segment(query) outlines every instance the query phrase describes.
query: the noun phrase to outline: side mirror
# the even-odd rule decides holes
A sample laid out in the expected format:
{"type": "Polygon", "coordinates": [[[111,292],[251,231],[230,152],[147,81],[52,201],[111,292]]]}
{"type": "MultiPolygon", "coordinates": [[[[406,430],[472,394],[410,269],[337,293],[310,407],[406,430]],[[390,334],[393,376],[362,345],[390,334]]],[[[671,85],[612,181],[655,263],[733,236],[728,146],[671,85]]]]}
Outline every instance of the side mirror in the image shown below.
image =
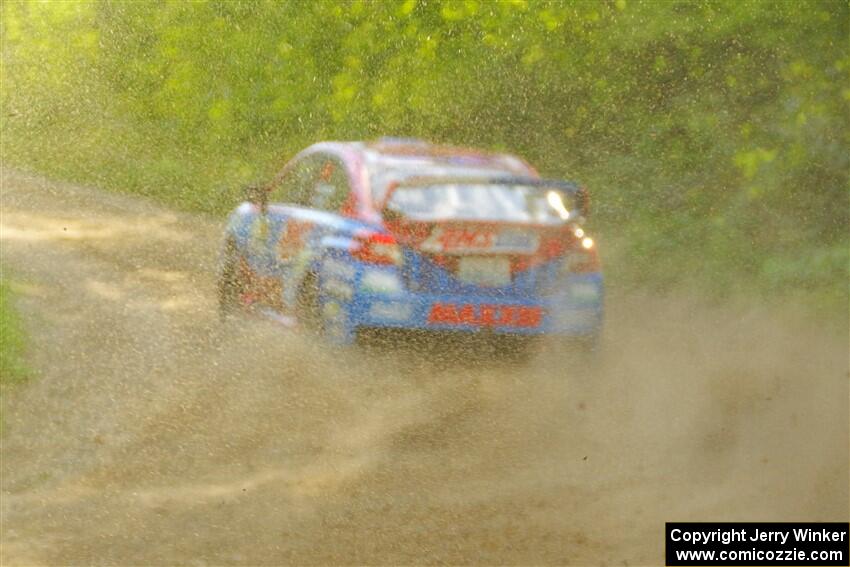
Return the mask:
{"type": "Polygon", "coordinates": [[[265,187],[257,184],[252,184],[245,187],[243,191],[243,200],[251,203],[257,206],[262,210],[266,210],[268,203],[268,192],[265,187]]]}

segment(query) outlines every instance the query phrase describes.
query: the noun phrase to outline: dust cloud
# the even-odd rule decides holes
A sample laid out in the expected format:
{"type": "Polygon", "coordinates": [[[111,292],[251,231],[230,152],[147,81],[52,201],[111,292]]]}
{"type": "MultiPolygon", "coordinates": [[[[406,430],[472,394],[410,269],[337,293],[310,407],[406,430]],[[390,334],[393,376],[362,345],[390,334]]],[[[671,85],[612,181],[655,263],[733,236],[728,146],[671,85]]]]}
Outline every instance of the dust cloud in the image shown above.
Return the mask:
{"type": "Polygon", "coordinates": [[[145,201],[3,171],[2,260],[15,274],[39,376],[3,400],[5,425],[2,450],[2,564],[231,564],[337,563],[662,564],[664,521],[846,521],[848,517],[848,339],[846,329],[809,319],[789,306],[746,303],[715,306],[683,292],[664,296],[610,288],[604,348],[592,365],[551,346],[524,365],[454,355],[448,360],[415,352],[335,350],[254,316],[219,324],[215,310],[214,276],[219,220],[167,211],[145,201]]]}

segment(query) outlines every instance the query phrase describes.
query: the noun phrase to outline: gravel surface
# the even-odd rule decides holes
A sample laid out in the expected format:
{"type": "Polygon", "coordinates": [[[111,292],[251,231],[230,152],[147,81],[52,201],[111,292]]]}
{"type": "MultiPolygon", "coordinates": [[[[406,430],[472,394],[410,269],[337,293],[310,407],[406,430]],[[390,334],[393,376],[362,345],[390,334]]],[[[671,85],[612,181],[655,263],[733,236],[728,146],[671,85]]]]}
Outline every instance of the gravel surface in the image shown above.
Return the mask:
{"type": "Polygon", "coordinates": [[[846,330],[811,320],[788,306],[712,305],[683,293],[663,296],[610,288],[605,346],[592,369],[552,347],[525,365],[496,364],[481,355],[442,357],[391,351],[368,353],[330,349],[266,320],[245,317],[222,327],[215,311],[215,265],[222,220],[171,211],[140,198],[113,194],[6,170],[2,172],[2,262],[12,271],[31,341],[30,360],[40,375],[5,397],[2,448],[2,565],[316,564],[584,564],[638,565],[663,563],[664,521],[848,521],[848,338],[846,330]]]}

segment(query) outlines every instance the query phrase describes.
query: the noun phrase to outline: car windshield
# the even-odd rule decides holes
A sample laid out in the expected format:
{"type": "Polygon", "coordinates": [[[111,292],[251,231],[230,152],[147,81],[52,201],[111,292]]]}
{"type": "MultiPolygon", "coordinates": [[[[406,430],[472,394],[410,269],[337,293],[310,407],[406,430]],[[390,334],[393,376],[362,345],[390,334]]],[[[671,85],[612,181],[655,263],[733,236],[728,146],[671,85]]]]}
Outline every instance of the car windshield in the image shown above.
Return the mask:
{"type": "Polygon", "coordinates": [[[533,185],[492,183],[460,182],[410,186],[400,186],[391,193],[386,208],[408,219],[422,221],[464,220],[514,222],[540,224],[561,224],[576,217],[574,200],[565,190],[557,188],[533,185]]]}
{"type": "Polygon", "coordinates": [[[367,159],[372,199],[375,204],[380,206],[385,198],[389,187],[393,183],[401,183],[415,177],[440,177],[455,178],[460,177],[479,178],[486,178],[516,176],[519,172],[493,166],[483,160],[459,157],[452,159],[437,159],[425,156],[389,156],[372,153],[367,153],[367,159]]]}

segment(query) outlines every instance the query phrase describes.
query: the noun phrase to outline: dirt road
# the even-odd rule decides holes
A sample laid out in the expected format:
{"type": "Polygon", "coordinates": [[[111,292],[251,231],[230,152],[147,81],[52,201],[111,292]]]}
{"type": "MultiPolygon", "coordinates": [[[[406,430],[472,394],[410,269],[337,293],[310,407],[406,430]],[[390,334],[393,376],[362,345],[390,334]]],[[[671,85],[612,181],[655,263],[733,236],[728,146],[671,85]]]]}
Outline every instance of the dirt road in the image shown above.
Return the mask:
{"type": "Polygon", "coordinates": [[[378,563],[661,564],[664,521],[848,520],[848,336],[781,309],[742,305],[717,308],[683,297],[658,297],[611,289],[605,353],[595,371],[579,369],[570,359],[549,354],[520,369],[456,362],[439,366],[408,356],[373,357],[325,349],[262,320],[219,326],[214,309],[214,268],[220,221],[168,211],[141,199],[109,194],[6,171],[2,179],[2,262],[14,273],[32,341],[32,363],[41,375],[3,400],[6,424],[2,444],[2,565],[378,563]]]}

